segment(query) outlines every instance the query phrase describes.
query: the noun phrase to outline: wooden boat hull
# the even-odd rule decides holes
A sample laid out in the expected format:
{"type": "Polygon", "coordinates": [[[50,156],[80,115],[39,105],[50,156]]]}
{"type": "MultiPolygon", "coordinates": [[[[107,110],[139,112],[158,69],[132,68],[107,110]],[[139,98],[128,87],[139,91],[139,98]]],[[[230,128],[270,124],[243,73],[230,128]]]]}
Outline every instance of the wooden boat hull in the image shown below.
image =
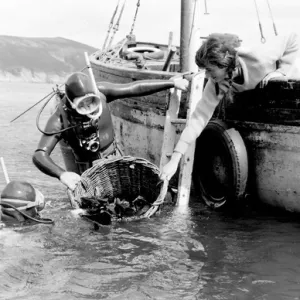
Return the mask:
{"type": "MultiPolygon", "coordinates": [[[[250,99],[251,105],[247,106],[247,102],[236,102],[225,109],[226,115],[221,118],[240,132],[246,146],[249,166],[249,179],[246,193],[253,195],[264,203],[283,208],[290,211],[300,212],[300,187],[299,183],[300,155],[300,113],[294,95],[292,100],[287,99],[292,95],[287,95],[285,100],[282,94],[275,106],[273,96],[267,95],[268,101],[264,100],[265,94],[259,97],[255,96],[250,99]],[[293,109],[283,106],[293,102],[293,109]],[[261,106],[261,101],[268,103],[261,106]]],[[[163,92],[136,99],[127,99],[115,101],[110,107],[113,117],[117,138],[120,142],[126,154],[145,158],[158,165],[160,158],[164,123],[167,92],[163,92]]],[[[94,54],[90,58],[96,81],[105,81],[122,83],[146,79],[167,79],[178,73],[169,73],[157,71],[140,70],[114,65],[101,64],[96,58],[98,54],[94,54]]],[[[179,135],[183,128],[179,126],[178,133],[179,135]]]]}
{"type": "Polygon", "coordinates": [[[300,212],[300,187],[299,183],[300,175],[300,127],[296,126],[268,125],[260,123],[244,122],[232,122],[232,124],[240,133],[246,145],[249,160],[248,191],[264,203],[277,207],[281,207],[289,211],[293,211],[300,212]]]}
{"type": "MultiPolygon", "coordinates": [[[[115,128],[116,138],[124,151],[125,154],[140,157],[147,159],[159,166],[160,155],[162,142],[166,108],[169,91],[162,91],[151,95],[135,98],[127,98],[110,103],[110,107],[115,128]]],[[[157,70],[162,68],[164,61],[153,62],[149,62],[149,70],[140,70],[136,68],[132,62],[128,63],[129,67],[119,66],[120,65],[102,63],[97,60],[97,53],[93,53],[90,57],[91,64],[96,81],[106,81],[118,83],[126,83],[138,80],[155,79],[168,79],[179,74],[175,72],[165,72],[157,70]]],[[[178,64],[173,64],[172,69],[175,69],[178,64]]]]}

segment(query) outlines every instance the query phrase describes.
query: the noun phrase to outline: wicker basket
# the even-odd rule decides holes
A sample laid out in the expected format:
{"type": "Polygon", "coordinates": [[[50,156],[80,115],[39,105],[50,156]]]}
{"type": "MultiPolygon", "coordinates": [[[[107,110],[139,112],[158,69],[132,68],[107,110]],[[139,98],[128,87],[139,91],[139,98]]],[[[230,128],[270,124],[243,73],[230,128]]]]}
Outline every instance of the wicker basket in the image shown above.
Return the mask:
{"type": "Polygon", "coordinates": [[[117,197],[121,198],[125,198],[129,201],[133,201],[136,197],[141,196],[145,198],[149,203],[153,204],[157,207],[163,202],[167,192],[167,185],[160,185],[159,168],[155,165],[145,159],[128,156],[97,160],[92,167],[84,172],[81,176],[81,181],[71,195],[68,193],[73,207],[80,207],[82,197],[89,197],[108,198],[110,201],[117,197]]]}

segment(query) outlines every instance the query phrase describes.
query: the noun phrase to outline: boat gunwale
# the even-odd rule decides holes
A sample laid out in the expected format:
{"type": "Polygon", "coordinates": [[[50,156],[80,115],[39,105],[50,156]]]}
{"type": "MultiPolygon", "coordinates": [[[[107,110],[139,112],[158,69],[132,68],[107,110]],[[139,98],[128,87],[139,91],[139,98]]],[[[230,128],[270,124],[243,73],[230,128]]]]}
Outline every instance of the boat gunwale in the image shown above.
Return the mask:
{"type": "MultiPolygon", "coordinates": [[[[153,75],[170,78],[176,75],[183,74],[180,72],[171,72],[155,70],[151,70],[135,69],[130,67],[120,66],[117,64],[112,64],[99,61],[96,57],[103,50],[98,50],[90,55],[90,62],[95,65],[99,67],[105,68],[106,70],[111,72],[112,74],[117,75],[116,73],[121,71],[126,72],[130,72],[134,74],[130,77],[132,78],[137,77],[141,77],[140,75],[144,76],[149,75],[153,75]]],[[[146,44],[144,45],[163,47],[167,49],[168,47],[167,45],[154,43],[142,42],[139,41],[135,43],[138,44],[146,44]]],[[[163,66],[164,61],[160,60],[160,62],[163,66]]],[[[175,49],[179,49],[178,45],[175,49]]]]}

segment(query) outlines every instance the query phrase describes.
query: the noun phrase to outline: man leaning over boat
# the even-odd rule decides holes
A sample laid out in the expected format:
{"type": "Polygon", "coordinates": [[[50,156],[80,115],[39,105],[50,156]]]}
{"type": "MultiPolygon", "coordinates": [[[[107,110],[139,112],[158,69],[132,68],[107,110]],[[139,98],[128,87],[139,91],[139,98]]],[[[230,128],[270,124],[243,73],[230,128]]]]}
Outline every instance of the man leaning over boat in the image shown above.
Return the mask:
{"type": "Polygon", "coordinates": [[[295,61],[299,55],[299,43],[298,36],[292,32],[292,34],[279,36],[256,48],[248,49],[243,47],[235,48],[227,41],[213,36],[207,39],[201,46],[196,54],[196,63],[200,69],[205,69],[208,80],[203,91],[202,98],[198,103],[191,117],[189,124],[183,131],[176,146],[169,162],[162,168],[160,176],[162,180],[170,180],[176,172],[181,158],[185,153],[191,144],[196,140],[208,123],[221,100],[227,101],[231,98],[232,94],[254,89],[258,86],[264,87],[269,80],[283,76],[289,78],[300,79],[300,70],[295,61]]]}

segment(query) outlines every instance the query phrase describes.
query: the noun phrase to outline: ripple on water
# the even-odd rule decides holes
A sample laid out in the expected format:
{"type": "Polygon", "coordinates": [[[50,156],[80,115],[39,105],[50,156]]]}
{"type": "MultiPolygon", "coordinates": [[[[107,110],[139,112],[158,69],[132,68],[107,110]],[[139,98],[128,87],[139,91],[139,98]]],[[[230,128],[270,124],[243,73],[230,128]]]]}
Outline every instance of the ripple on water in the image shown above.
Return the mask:
{"type": "MultiPolygon", "coordinates": [[[[93,225],[73,215],[63,186],[55,179],[42,174],[33,166],[31,158],[40,136],[35,127],[35,118],[39,107],[35,108],[10,125],[10,120],[49,93],[52,89],[52,85],[12,84],[0,83],[0,113],[1,137],[0,154],[4,158],[11,180],[25,180],[31,182],[43,192],[49,205],[41,212],[43,217],[55,219],[55,226],[41,225],[22,227],[1,228],[0,233],[0,299],[11,300],[111,299],[116,300],[183,299],[188,300],[237,299],[282,300],[299,299],[300,237],[299,233],[300,225],[297,218],[275,217],[254,212],[233,216],[229,213],[215,212],[206,208],[193,198],[189,208],[165,210],[161,215],[152,219],[128,223],[120,223],[94,231],[93,225]]],[[[63,159],[57,148],[52,155],[53,159],[61,165],[63,159]]],[[[42,127],[48,116],[46,111],[41,120],[42,127]]],[[[5,182],[1,173],[0,188],[4,188],[5,182]]]]}

